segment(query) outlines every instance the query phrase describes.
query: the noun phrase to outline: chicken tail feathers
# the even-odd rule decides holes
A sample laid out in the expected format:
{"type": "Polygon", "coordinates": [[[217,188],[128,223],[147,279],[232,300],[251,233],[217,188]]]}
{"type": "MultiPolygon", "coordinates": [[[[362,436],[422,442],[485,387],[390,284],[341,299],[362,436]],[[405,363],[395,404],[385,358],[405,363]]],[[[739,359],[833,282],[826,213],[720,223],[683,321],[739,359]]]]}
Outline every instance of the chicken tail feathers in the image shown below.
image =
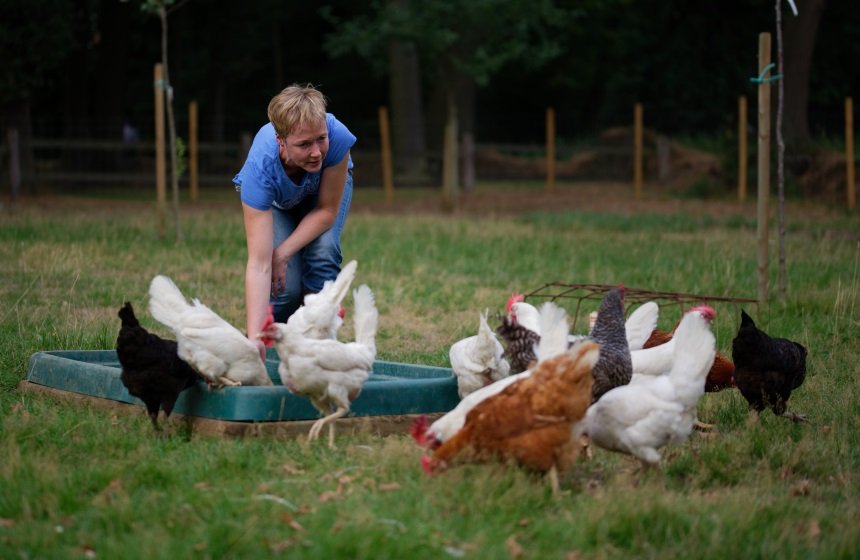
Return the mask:
{"type": "Polygon", "coordinates": [[[552,302],[544,302],[539,310],[540,339],[535,348],[535,352],[538,362],[542,361],[565,352],[568,347],[568,339],[569,329],[566,310],[552,302]]]}
{"type": "Polygon", "coordinates": [[[126,301],[122,308],[119,309],[118,315],[121,320],[122,327],[128,327],[132,328],[140,326],[139,322],[136,317],[131,303],[126,301]]]}
{"type": "Polygon", "coordinates": [[[378,321],[378,311],[375,305],[375,300],[372,290],[365,284],[361,284],[353,293],[355,308],[354,324],[355,328],[355,338],[356,342],[370,347],[375,349],[375,339],[378,321]]]}
{"type": "Polygon", "coordinates": [[[153,279],[150,285],[149,292],[150,297],[149,306],[150,313],[155,319],[171,329],[175,329],[178,323],[181,313],[189,307],[189,304],[178,288],[170,278],[162,275],[157,275],[153,279]]]}
{"type": "Polygon", "coordinates": [[[332,283],[326,282],[320,294],[325,294],[327,301],[335,305],[339,305],[344,299],[348,293],[349,288],[355,276],[357,267],[357,260],[352,260],[343,267],[335,280],[332,283]]]}
{"type": "Polygon", "coordinates": [[[480,320],[478,334],[482,342],[482,347],[488,348],[492,348],[494,344],[494,341],[497,341],[494,331],[490,328],[487,320],[489,312],[486,308],[480,316],[480,320]]]}

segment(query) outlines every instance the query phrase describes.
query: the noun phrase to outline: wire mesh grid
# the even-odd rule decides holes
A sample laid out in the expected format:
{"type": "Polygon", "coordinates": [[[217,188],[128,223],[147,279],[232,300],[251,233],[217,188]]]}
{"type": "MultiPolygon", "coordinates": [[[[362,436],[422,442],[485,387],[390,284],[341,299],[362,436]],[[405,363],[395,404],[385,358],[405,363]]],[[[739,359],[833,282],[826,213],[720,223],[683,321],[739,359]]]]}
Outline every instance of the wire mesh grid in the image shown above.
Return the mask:
{"type": "MultiPolygon", "coordinates": [[[[624,286],[625,313],[629,311],[632,306],[654,300],[661,308],[665,306],[677,306],[679,317],[687,307],[696,303],[702,304],[725,303],[731,304],[735,307],[736,315],[739,307],[743,304],[754,304],[758,316],[758,300],[751,298],[747,298],[696,294],[677,292],[661,291],[624,286]]],[[[566,299],[576,300],[576,307],[573,313],[573,329],[577,324],[581,307],[584,301],[593,300],[599,304],[606,292],[616,287],[616,285],[583,283],[576,284],[566,283],[556,281],[548,283],[528,293],[524,294],[524,298],[547,299],[554,301],[566,299]]]]}

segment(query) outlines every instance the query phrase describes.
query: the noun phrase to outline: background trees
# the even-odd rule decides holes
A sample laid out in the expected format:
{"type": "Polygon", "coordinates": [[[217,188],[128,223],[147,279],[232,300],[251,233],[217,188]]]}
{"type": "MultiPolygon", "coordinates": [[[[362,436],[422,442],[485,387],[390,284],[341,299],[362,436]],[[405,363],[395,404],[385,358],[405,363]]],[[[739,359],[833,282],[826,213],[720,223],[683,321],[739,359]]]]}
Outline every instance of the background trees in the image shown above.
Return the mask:
{"type": "MultiPolygon", "coordinates": [[[[479,142],[532,142],[542,140],[542,111],[552,105],[559,116],[559,135],[571,140],[628,120],[633,101],[644,102],[649,126],[671,133],[694,134],[718,133],[733,121],[736,96],[755,93],[748,79],[756,72],[757,34],[774,29],[773,0],[736,0],[716,3],[679,0],[480,0],[476,1],[408,0],[332,0],[324,10],[313,4],[262,0],[240,3],[227,0],[189,0],[170,20],[170,73],[180,123],[190,99],[200,102],[202,140],[234,140],[242,132],[253,132],[266,120],[265,107],[272,94],[291,82],[314,82],[329,96],[331,110],[351,126],[365,145],[376,140],[376,107],[391,107],[395,147],[408,155],[439,144],[448,91],[456,94],[463,131],[472,133],[479,142]]],[[[132,120],[146,138],[151,129],[151,65],[160,58],[158,21],[140,12],[139,3],[110,0],[0,0],[0,98],[3,127],[30,117],[37,133],[42,136],[119,138],[123,120],[132,120]]],[[[857,3],[798,0],[799,19],[784,10],[786,50],[786,129],[789,147],[813,136],[840,132],[842,99],[857,91],[860,79],[850,62],[860,58],[860,7],[857,3]]],[[[425,162],[397,159],[418,173],[425,162]]]]}

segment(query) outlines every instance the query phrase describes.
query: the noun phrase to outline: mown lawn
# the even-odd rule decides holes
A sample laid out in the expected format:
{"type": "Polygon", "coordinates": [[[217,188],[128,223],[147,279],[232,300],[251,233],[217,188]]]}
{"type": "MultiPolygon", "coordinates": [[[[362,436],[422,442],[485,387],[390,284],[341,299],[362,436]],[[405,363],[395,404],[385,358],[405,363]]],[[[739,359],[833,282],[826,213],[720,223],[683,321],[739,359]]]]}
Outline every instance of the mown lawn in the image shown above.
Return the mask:
{"type": "MultiPolygon", "coordinates": [[[[715,434],[694,433],[688,443],[665,450],[661,471],[640,473],[634,460],[597,449],[593,460],[580,462],[562,478],[563,497],[553,499],[546,481],[509,465],[463,465],[431,478],[421,473],[419,451],[407,434],[384,437],[368,432],[338,435],[336,451],[301,439],[267,437],[228,439],[176,432],[169,438],[156,437],[142,408],[126,412],[19,391],[30,355],[41,350],[113,348],[119,323],[116,312],[126,299],[137,305],[144,326],[166,337],[168,332],[144,313],[148,283],[155,274],[164,273],[242,328],[244,240],[239,207],[225,198],[182,208],[183,243],[174,243],[170,215],[166,239],[159,239],[154,205],[143,198],[50,197],[3,208],[0,223],[0,411],[0,558],[288,557],[293,558],[856,558],[860,549],[860,444],[860,365],[860,226],[855,213],[795,202],[787,206],[787,298],[778,297],[776,226],[772,226],[770,300],[753,312],[764,330],[809,347],[808,378],[792,399],[791,408],[809,415],[811,423],[796,425],[767,413],[751,422],[744,399],[734,390],[703,396],[699,418],[719,425],[715,434]]],[[[557,204],[545,211],[440,214],[366,211],[382,199],[378,191],[356,191],[356,208],[344,233],[344,257],[359,260],[357,280],[373,287],[380,311],[378,359],[447,367],[448,346],[476,329],[480,310],[501,310],[511,291],[530,291],[550,282],[617,284],[656,290],[735,297],[756,297],[755,201],[742,205],[674,201],[649,201],[642,213],[576,202],[576,185],[562,185],[557,204]]],[[[739,305],[715,304],[718,348],[728,355],[739,320],[739,305]]],[[[668,307],[660,322],[665,329],[678,318],[677,308],[668,307]]]]}

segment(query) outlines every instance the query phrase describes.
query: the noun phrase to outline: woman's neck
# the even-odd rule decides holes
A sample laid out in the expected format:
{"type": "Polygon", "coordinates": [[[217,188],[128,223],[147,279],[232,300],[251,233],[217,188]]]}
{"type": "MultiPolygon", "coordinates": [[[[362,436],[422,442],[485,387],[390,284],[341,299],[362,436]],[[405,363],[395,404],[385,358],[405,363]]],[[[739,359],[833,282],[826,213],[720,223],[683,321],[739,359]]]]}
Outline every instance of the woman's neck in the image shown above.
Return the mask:
{"type": "Polygon", "coordinates": [[[303,168],[296,166],[291,165],[283,161],[283,159],[281,159],[282,165],[286,174],[294,183],[298,184],[304,176],[305,172],[303,168]]]}

